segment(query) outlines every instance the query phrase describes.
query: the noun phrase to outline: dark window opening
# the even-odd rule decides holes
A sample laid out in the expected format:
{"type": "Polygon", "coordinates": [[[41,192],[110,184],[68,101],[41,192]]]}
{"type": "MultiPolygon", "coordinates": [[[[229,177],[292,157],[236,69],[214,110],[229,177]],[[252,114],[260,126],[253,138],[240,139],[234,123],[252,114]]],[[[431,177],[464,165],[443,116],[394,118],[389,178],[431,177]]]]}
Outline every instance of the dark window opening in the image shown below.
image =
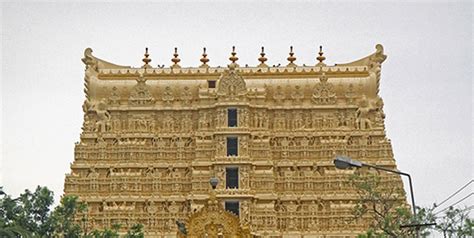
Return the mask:
{"type": "Polygon", "coordinates": [[[225,210],[226,210],[233,213],[238,216],[239,216],[239,202],[237,201],[226,201],[225,204],[225,210]]]}
{"type": "Polygon", "coordinates": [[[227,140],[227,156],[238,156],[238,138],[236,137],[228,137],[227,140]]]}
{"type": "Polygon", "coordinates": [[[226,168],[226,188],[232,188],[237,189],[238,187],[239,181],[239,177],[238,168],[226,168]]]}
{"type": "Polygon", "coordinates": [[[237,127],[238,120],[237,119],[237,109],[228,109],[228,127],[237,127]]]}
{"type": "Polygon", "coordinates": [[[207,81],[208,83],[208,88],[216,88],[216,81],[212,80],[207,81]]]}

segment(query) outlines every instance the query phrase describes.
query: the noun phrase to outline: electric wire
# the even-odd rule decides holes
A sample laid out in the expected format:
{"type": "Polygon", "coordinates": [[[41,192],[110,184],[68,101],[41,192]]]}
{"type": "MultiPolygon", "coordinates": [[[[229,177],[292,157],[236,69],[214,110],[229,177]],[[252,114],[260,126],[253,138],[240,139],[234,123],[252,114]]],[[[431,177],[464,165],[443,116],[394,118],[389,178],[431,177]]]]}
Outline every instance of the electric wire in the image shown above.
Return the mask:
{"type": "Polygon", "coordinates": [[[474,195],[474,192],[471,193],[464,197],[460,200],[449,206],[445,208],[440,211],[437,212],[433,215],[436,215],[450,208],[451,207],[453,207],[466,199],[473,195],[474,195]]]}
{"type": "Polygon", "coordinates": [[[459,189],[454,193],[440,203],[435,205],[437,206],[433,208],[433,211],[440,207],[440,206],[453,197],[463,190],[472,183],[474,182],[474,179],[471,179],[469,182],[459,189]]]}

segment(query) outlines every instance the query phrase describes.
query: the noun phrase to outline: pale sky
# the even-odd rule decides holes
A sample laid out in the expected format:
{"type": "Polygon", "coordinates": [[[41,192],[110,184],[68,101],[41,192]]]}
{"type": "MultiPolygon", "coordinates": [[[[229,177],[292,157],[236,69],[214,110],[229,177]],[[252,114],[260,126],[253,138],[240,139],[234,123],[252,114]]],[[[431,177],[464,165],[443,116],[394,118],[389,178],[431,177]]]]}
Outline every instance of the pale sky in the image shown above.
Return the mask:
{"type": "MultiPolygon", "coordinates": [[[[387,136],[391,139],[398,169],[412,175],[417,205],[426,206],[444,199],[474,177],[473,146],[473,82],[472,2],[468,1],[452,3],[407,2],[359,3],[322,1],[314,3],[305,2],[217,3],[90,3],[2,3],[1,33],[1,93],[1,144],[0,183],[8,193],[17,194],[27,188],[32,189],[37,185],[47,186],[54,191],[57,200],[62,193],[65,174],[74,158],[73,149],[79,138],[83,115],[82,111],[84,66],[81,61],[85,47],[92,47],[96,56],[116,64],[141,66],[145,46],[149,47],[153,65],[162,64],[170,65],[174,46],[178,47],[182,66],[198,66],[203,46],[207,47],[211,65],[227,65],[231,46],[236,45],[240,64],[256,65],[260,47],[265,46],[269,64],[285,64],[290,45],[294,46],[298,64],[315,64],[319,44],[323,45],[327,64],[350,62],[375,52],[376,43],[382,43],[388,56],[382,67],[380,94],[385,103],[387,136]]],[[[452,204],[474,190],[473,185],[444,205],[452,204]]],[[[474,204],[472,197],[462,204],[474,204]]]]}

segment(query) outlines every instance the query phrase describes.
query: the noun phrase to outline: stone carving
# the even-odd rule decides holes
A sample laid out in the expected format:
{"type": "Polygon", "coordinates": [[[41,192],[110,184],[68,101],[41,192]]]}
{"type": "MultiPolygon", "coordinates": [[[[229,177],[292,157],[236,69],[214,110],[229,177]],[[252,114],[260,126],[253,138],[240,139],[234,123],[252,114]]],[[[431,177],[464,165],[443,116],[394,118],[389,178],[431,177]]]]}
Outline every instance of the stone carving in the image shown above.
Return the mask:
{"type": "Polygon", "coordinates": [[[359,106],[357,110],[357,118],[356,122],[357,124],[357,128],[363,130],[372,128],[372,123],[369,117],[370,113],[373,109],[365,95],[364,95],[360,101],[359,106]]]}
{"type": "Polygon", "coordinates": [[[250,175],[249,171],[247,167],[242,167],[240,170],[240,174],[241,180],[240,184],[243,189],[248,189],[250,184],[250,175]]]}
{"type": "Polygon", "coordinates": [[[303,116],[301,112],[297,112],[294,114],[293,125],[293,129],[300,130],[298,129],[303,129],[304,127],[304,125],[303,116]]]}
{"type": "Polygon", "coordinates": [[[304,98],[304,93],[300,86],[298,85],[296,85],[292,94],[291,97],[296,103],[301,103],[304,98]]]}
{"type": "Polygon", "coordinates": [[[92,107],[92,110],[96,112],[97,118],[97,120],[95,126],[95,131],[101,133],[105,132],[109,130],[110,126],[109,122],[111,117],[110,114],[107,109],[107,105],[104,98],[101,101],[92,107]]]}
{"type": "Polygon", "coordinates": [[[336,101],[336,93],[334,92],[333,85],[327,82],[327,78],[325,74],[323,73],[320,77],[320,83],[318,83],[315,87],[312,97],[312,101],[316,104],[334,104],[336,101]]]}
{"type": "Polygon", "coordinates": [[[356,93],[355,93],[353,84],[351,84],[353,83],[349,84],[348,88],[345,94],[347,104],[349,104],[350,105],[354,103],[354,99],[356,95],[356,93]]]}
{"type": "Polygon", "coordinates": [[[237,69],[232,65],[233,64],[229,65],[229,70],[226,71],[219,77],[217,90],[217,94],[222,97],[225,96],[231,99],[232,99],[238,96],[245,95],[247,91],[246,84],[242,76],[238,73],[237,69]]]}
{"type": "Polygon", "coordinates": [[[172,104],[175,98],[174,99],[174,94],[170,86],[166,86],[164,91],[163,94],[162,99],[165,104],[168,105],[172,104]]]}
{"type": "Polygon", "coordinates": [[[191,91],[189,87],[187,86],[185,86],[182,91],[181,96],[181,101],[183,104],[184,105],[189,106],[193,99],[193,96],[191,91]]]}
{"type": "Polygon", "coordinates": [[[246,137],[240,137],[239,140],[239,155],[244,156],[248,155],[248,138],[246,137]]]}
{"type": "Polygon", "coordinates": [[[219,203],[213,193],[210,198],[203,208],[190,216],[188,224],[188,231],[186,235],[178,233],[179,237],[187,237],[191,238],[206,237],[235,237],[250,238],[251,236],[249,230],[240,226],[239,218],[231,213],[225,210],[220,202],[219,203]]]}
{"type": "Polygon", "coordinates": [[[129,101],[130,105],[147,105],[154,104],[155,100],[153,96],[151,94],[149,90],[149,86],[146,83],[147,80],[141,73],[140,76],[136,79],[137,83],[132,90],[130,94],[129,101]]]}
{"type": "Polygon", "coordinates": [[[86,69],[91,69],[96,71],[98,67],[98,62],[96,58],[92,55],[93,50],[90,48],[86,48],[84,52],[84,58],[82,58],[82,62],[86,65],[86,69]]]}
{"type": "Polygon", "coordinates": [[[111,95],[109,96],[108,101],[109,99],[109,104],[114,105],[119,105],[120,103],[120,96],[118,90],[118,88],[114,86],[112,89],[111,95]]]}
{"type": "Polygon", "coordinates": [[[281,104],[285,100],[286,96],[284,91],[282,87],[281,86],[277,86],[275,91],[273,95],[273,99],[278,103],[281,104]]]}
{"type": "Polygon", "coordinates": [[[217,123],[216,123],[218,127],[224,127],[228,126],[226,124],[227,115],[226,114],[226,109],[219,109],[217,113],[216,118],[217,123]]]}
{"type": "Polygon", "coordinates": [[[237,110],[239,111],[238,116],[238,123],[239,127],[246,127],[248,126],[249,118],[249,113],[248,109],[239,108],[241,109],[237,110]]]}
{"type": "Polygon", "coordinates": [[[183,115],[181,123],[181,128],[182,132],[188,132],[186,133],[192,132],[193,128],[193,124],[192,115],[191,113],[187,113],[183,115]]]}

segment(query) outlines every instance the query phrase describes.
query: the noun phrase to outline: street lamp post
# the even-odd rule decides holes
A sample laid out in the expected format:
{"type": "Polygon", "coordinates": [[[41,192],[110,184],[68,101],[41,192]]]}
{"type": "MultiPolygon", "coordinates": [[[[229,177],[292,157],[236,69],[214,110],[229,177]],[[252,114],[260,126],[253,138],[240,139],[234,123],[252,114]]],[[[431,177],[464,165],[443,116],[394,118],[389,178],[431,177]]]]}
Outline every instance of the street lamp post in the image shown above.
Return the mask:
{"type": "MultiPolygon", "coordinates": [[[[407,173],[402,172],[381,167],[364,163],[344,156],[336,156],[336,157],[334,161],[334,165],[339,169],[346,169],[350,167],[354,167],[359,168],[363,166],[372,168],[392,173],[403,175],[408,177],[409,181],[410,190],[412,205],[414,217],[416,218],[417,215],[412,183],[411,176],[407,173]]],[[[417,237],[419,237],[418,233],[418,229],[416,229],[417,237]]]]}
{"type": "Polygon", "coordinates": [[[411,176],[407,173],[402,172],[381,167],[364,163],[344,156],[336,156],[336,158],[334,161],[336,168],[341,169],[346,169],[350,167],[354,167],[359,168],[363,166],[385,171],[406,176],[408,177],[410,189],[411,198],[414,216],[416,217],[417,213],[416,212],[416,208],[414,196],[412,183],[411,176]]]}

